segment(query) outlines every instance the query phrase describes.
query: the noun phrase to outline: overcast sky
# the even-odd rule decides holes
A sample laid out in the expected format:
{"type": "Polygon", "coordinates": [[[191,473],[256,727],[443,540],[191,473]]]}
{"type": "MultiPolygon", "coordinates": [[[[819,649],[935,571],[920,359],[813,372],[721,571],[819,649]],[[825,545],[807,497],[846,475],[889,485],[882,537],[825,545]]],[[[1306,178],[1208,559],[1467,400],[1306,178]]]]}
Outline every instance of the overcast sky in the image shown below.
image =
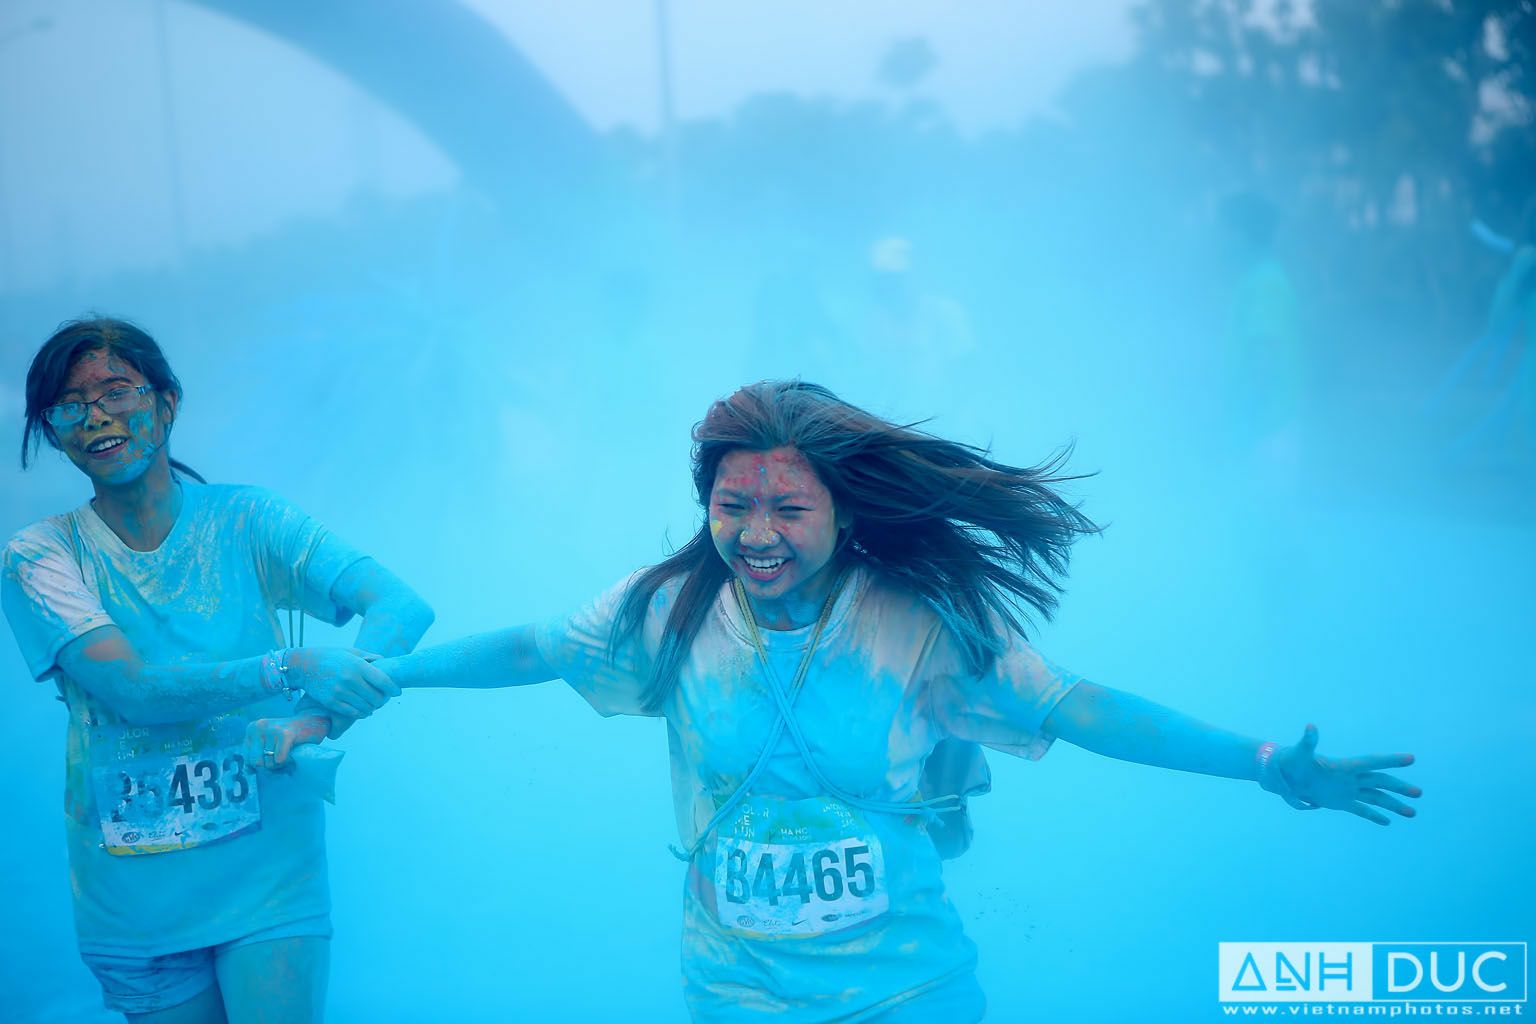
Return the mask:
{"type": "MultiPolygon", "coordinates": [[[[180,0],[8,0],[0,6],[0,291],[169,261],[201,246],[234,244],[291,219],[335,210],[362,186],[384,195],[413,195],[454,185],[456,169],[416,128],[319,61],[273,37],[180,0]]],[[[683,118],[725,114],[750,95],[773,90],[854,99],[890,94],[875,76],[881,57],[898,40],[921,37],[930,43],[938,62],[916,91],[940,103],[963,131],[1005,127],[1050,108],[1053,96],[1075,71],[1129,54],[1128,0],[969,0],[965,4],[887,0],[669,1],[675,106],[683,118]]],[[[656,6],[653,2],[465,0],[514,43],[595,129],[653,130],[658,122],[656,6]]]]}

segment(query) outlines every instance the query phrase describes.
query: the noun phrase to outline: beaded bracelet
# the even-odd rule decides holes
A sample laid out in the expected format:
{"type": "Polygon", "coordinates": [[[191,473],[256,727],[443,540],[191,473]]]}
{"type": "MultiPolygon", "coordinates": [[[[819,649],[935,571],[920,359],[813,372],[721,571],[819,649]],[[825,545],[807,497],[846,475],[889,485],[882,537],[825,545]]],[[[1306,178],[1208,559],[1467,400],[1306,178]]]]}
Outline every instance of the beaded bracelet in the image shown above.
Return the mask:
{"type": "Polygon", "coordinates": [[[280,693],[292,703],[303,690],[290,686],[287,674],[288,670],[287,657],[290,649],[282,648],[263,656],[260,667],[263,686],[271,693],[276,694],[280,693]]]}

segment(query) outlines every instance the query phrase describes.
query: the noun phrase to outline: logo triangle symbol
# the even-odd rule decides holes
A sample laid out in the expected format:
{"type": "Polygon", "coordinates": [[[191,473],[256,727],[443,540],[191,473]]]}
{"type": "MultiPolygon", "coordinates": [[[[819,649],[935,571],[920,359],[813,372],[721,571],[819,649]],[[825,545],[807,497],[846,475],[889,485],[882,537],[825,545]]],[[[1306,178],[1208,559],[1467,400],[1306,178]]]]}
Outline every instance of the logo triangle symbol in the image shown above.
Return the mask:
{"type": "Polygon", "coordinates": [[[1267,991],[1267,986],[1264,982],[1251,951],[1249,951],[1245,957],[1232,986],[1232,991],[1267,991]],[[1243,981],[1245,977],[1250,971],[1254,980],[1247,982],[1243,981]]]}

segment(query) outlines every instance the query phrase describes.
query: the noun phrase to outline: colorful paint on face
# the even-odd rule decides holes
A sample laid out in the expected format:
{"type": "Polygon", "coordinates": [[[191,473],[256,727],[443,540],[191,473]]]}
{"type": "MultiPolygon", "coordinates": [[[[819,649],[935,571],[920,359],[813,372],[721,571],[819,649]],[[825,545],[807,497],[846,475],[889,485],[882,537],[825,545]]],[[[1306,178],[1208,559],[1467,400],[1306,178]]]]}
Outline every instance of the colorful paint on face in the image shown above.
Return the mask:
{"type": "MultiPolygon", "coordinates": [[[[97,404],[90,405],[82,422],[56,431],[60,447],[71,461],[99,487],[116,488],[137,482],[157,459],[165,459],[164,446],[169,423],[174,414],[175,396],[147,393],[139,407],[121,415],[107,413],[97,404]]],[[[82,353],[71,367],[64,389],[55,399],[56,403],[75,401],[91,402],[115,388],[147,385],[144,375],[103,347],[82,353]]]]}
{"type": "Polygon", "coordinates": [[[728,453],[719,465],[710,498],[710,529],[717,551],[742,582],[759,624],[769,629],[792,629],[814,622],[836,574],[833,555],[837,549],[841,523],[831,495],[803,454],[793,447],[779,447],[766,452],[739,450],[728,453]]]}

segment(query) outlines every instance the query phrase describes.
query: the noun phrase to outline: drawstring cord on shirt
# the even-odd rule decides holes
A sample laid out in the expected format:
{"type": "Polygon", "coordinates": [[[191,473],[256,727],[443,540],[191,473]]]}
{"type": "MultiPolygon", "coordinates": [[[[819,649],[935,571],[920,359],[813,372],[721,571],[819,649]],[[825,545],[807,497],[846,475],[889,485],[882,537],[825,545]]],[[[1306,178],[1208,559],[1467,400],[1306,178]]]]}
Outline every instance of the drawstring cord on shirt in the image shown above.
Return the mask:
{"type": "Polygon", "coordinates": [[[769,660],[759,631],[738,579],[736,583],[737,597],[743,609],[760,660],[769,683],[769,687],[779,705],[781,720],[785,722],[793,741],[816,781],[828,795],[857,808],[871,812],[903,815],[921,811],[935,813],[957,809],[963,805],[962,799],[957,793],[925,800],[911,801],[883,801],[860,797],[842,790],[826,777],[811,754],[807,743],[784,693],[782,683],[769,660]]]}
{"type": "MultiPolygon", "coordinates": [[[[719,808],[686,851],[673,844],[669,844],[669,851],[680,860],[690,863],[708,838],[739,804],[766,766],[784,731],[786,720],[784,713],[785,702],[782,695],[778,693],[781,713],[770,728],[769,735],[752,770],[726,801],[719,808]]],[[[800,661],[791,687],[790,704],[800,692],[812,658],[844,580],[844,573],[839,573],[822,607],[809,644],[800,661]]],[[[745,599],[741,595],[739,578],[736,583],[739,605],[746,610],[745,599]]],[[[747,610],[747,618],[756,639],[756,623],[747,610]]]]}
{"type": "Polygon", "coordinates": [[[960,794],[951,794],[926,800],[906,801],[882,801],[863,798],[847,792],[829,781],[812,755],[794,714],[793,703],[801,691],[808,668],[845,575],[840,574],[830,592],[788,692],[769,661],[761,635],[739,578],[733,578],[734,592],[779,712],[766,744],[751,772],[713,816],[686,852],[673,845],[668,847],[679,860],[690,861],[718,826],[739,804],[766,765],[780,737],[787,728],[799,754],[824,792],[843,803],[869,812],[907,815],[919,812],[930,815],[962,808],[966,803],[960,794]]]}

